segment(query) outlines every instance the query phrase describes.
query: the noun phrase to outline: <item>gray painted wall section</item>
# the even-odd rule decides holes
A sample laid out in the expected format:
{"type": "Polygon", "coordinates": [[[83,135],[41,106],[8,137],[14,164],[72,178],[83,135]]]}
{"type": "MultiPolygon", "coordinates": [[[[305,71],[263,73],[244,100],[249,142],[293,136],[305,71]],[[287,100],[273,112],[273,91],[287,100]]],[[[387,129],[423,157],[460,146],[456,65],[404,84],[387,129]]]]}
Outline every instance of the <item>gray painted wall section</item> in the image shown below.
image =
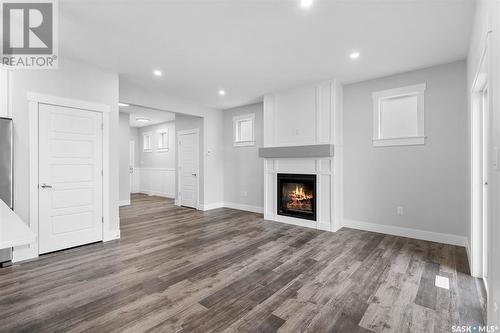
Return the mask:
{"type": "Polygon", "coordinates": [[[175,160],[176,150],[175,133],[176,129],[175,122],[168,122],[159,124],[137,128],[136,141],[137,142],[135,154],[138,161],[138,167],[145,168],[175,168],[175,160]],[[158,131],[162,129],[168,129],[169,133],[169,151],[158,151],[158,144],[159,136],[158,131]],[[148,132],[152,134],[152,150],[148,152],[143,151],[143,134],[148,132]]]}
{"type": "Polygon", "coordinates": [[[119,115],[119,201],[122,202],[128,201],[130,198],[130,185],[129,162],[129,157],[130,151],[129,142],[130,134],[129,115],[128,113],[120,112],[119,115]]]}
{"type": "Polygon", "coordinates": [[[464,236],[468,235],[467,192],[468,173],[466,128],[467,124],[467,113],[466,68],[464,60],[453,63],[354,84],[344,86],[344,219],[394,226],[403,227],[464,236]],[[372,147],[372,92],[427,82],[427,89],[425,93],[425,124],[426,144],[422,146],[372,147]],[[399,217],[396,213],[396,206],[404,206],[404,215],[399,217]]]}
{"type": "Polygon", "coordinates": [[[224,201],[234,203],[259,207],[263,207],[263,159],[258,156],[259,147],[263,146],[263,104],[259,103],[226,110],[223,112],[224,116],[224,168],[225,172],[224,183],[224,201]],[[233,144],[233,117],[240,115],[250,114],[255,112],[255,138],[256,142],[255,146],[249,146],[235,147],[233,144]]]}
{"type": "Polygon", "coordinates": [[[134,127],[130,127],[130,141],[133,141],[134,143],[134,153],[135,151],[134,158],[134,167],[140,167],[140,161],[139,146],[140,143],[139,134],[138,128],[134,127]]]}

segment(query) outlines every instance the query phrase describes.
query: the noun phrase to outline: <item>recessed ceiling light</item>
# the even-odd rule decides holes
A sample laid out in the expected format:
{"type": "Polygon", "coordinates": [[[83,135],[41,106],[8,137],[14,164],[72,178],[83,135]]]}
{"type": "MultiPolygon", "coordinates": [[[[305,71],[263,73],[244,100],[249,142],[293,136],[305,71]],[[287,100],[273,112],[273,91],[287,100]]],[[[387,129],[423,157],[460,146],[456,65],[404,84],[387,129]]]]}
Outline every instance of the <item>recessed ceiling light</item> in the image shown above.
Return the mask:
{"type": "Polygon", "coordinates": [[[146,118],[136,118],[136,121],[139,122],[149,122],[150,120],[146,118]]]}
{"type": "Polygon", "coordinates": [[[129,104],[120,102],[119,101],[118,106],[125,107],[131,106],[129,104]]]}
{"type": "Polygon", "coordinates": [[[154,75],[159,77],[162,76],[162,71],[160,70],[154,70],[153,73],[154,75]]]}
{"type": "Polygon", "coordinates": [[[360,53],[356,51],[355,51],[351,53],[350,53],[349,57],[354,60],[359,58],[360,57],[360,53]]]}
{"type": "Polygon", "coordinates": [[[301,0],[300,3],[301,7],[304,8],[308,8],[312,6],[313,2],[313,0],[301,0]]]}
{"type": "Polygon", "coordinates": [[[226,91],[222,89],[218,91],[218,94],[221,96],[225,96],[226,95],[226,91]]]}

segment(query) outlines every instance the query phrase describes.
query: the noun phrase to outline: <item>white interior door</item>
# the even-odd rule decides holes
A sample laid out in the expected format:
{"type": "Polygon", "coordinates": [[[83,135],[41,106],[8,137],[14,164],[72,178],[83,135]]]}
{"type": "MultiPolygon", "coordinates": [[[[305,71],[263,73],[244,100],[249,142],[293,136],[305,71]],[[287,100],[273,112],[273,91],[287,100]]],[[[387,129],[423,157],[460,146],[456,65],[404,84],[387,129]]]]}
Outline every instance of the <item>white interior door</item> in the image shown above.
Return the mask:
{"type": "Polygon", "coordinates": [[[130,148],[129,159],[129,164],[130,182],[129,180],[130,186],[130,193],[134,193],[134,179],[135,167],[134,169],[135,161],[135,143],[134,141],[130,141],[130,145],[129,150],[130,148]]]}
{"type": "Polygon", "coordinates": [[[193,208],[197,208],[198,200],[198,133],[196,132],[191,132],[189,133],[179,133],[178,141],[179,161],[179,178],[180,205],[193,208]]]}
{"type": "Polygon", "coordinates": [[[45,253],[103,240],[102,223],[102,113],[52,105],[40,104],[39,111],[39,254],[45,253]]]}

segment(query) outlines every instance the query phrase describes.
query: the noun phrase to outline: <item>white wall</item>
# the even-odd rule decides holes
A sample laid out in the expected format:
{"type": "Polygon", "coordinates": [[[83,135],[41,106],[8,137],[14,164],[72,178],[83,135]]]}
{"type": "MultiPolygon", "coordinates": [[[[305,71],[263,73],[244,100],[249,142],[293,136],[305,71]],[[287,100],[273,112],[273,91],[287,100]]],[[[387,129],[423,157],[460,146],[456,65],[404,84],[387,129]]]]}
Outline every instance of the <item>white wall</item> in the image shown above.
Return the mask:
{"type": "Polygon", "coordinates": [[[337,145],[341,145],[341,100],[342,88],[338,81],[331,80],[278,92],[264,95],[264,147],[321,144],[329,143],[337,145]]]}
{"type": "Polygon", "coordinates": [[[170,95],[164,91],[153,90],[142,86],[134,82],[124,79],[120,79],[119,95],[121,102],[138,105],[160,110],[164,110],[188,115],[199,116],[204,116],[214,110],[185,99],[170,95]]]}
{"type": "Polygon", "coordinates": [[[388,227],[400,227],[453,235],[449,239],[464,242],[468,232],[467,209],[467,139],[465,135],[467,118],[466,101],[466,67],[464,61],[448,64],[344,86],[344,218],[347,225],[351,222],[371,223],[388,227]],[[427,136],[425,146],[373,147],[372,142],[373,131],[372,120],[373,101],[372,92],[409,85],[427,83],[425,94],[425,132],[427,136]],[[404,215],[399,217],[396,213],[397,206],[404,207],[404,215]]]}
{"type": "Polygon", "coordinates": [[[258,148],[263,146],[263,103],[249,105],[235,108],[223,111],[224,123],[224,197],[225,206],[229,204],[249,206],[262,210],[264,202],[263,198],[264,194],[263,185],[263,159],[258,156],[258,148]],[[255,146],[233,146],[233,117],[247,114],[255,114],[255,146]]]}
{"type": "Polygon", "coordinates": [[[110,199],[110,231],[119,230],[118,205],[119,171],[118,166],[119,154],[118,105],[118,74],[104,71],[95,67],[79,62],[61,59],[57,70],[17,70],[12,74],[13,95],[12,105],[14,125],[14,143],[15,183],[14,195],[16,213],[25,221],[29,221],[29,137],[27,92],[33,92],[73,99],[85,100],[109,105],[111,109],[110,120],[110,182],[109,187],[110,199]]]}
{"type": "Polygon", "coordinates": [[[127,203],[130,199],[130,185],[129,162],[129,154],[130,150],[129,143],[130,134],[129,115],[128,113],[121,112],[119,115],[119,204],[127,203]]]}
{"type": "MultiPolygon", "coordinates": [[[[491,30],[490,41],[490,59],[493,59],[490,63],[490,91],[493,114],[492,115],[492,146],[500,147],[500,64],[500,2],[491,0],[477,2],[475,17],[468,58],[467,63],[467,90],[469,98],[469,112],[470,110],[470,93],[484,47],[487,33],[491,30]]],[[[490,240],[488,250],[490,254],[489,271],[489,275],[488,279],[489,283],[487,314],[488,325],[493,325],[500,326],[500,311],[495,311],[495,305],[500,306],[500,262],[498,258],[500,254],[500,242],[498,242],[498,235],[500,235],[500,206],[498,203],[500,200],[500,173],[496,170],[492,170],[489,183],[492,203],[492,218],[490,222],[490,240]]],[[[470,115],[468,121],[468,129],[470,130],[470,115]]],[[[468,190],[470,201],[470,183],[468,190]]],[[[468,156],[470,162],[470,152],[468,156]]],[[[470,139],[470,131],[468,137],[470,139]]],[[[468,211],[470,215],[470,208],[468,211]]]]}

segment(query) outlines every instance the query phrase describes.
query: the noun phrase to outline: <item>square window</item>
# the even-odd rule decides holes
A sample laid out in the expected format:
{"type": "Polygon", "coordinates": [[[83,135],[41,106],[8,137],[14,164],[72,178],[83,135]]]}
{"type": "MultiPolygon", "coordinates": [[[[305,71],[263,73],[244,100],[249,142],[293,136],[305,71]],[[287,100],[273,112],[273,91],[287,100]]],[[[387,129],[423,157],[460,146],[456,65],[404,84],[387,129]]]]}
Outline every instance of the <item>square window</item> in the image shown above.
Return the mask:
{"type": "Polygon", "coordinates": [[[383,139],[390,138],[407,137],[418,136],[418,119],[417,96],[410,95],[382,100],[380,107],[380,118],[381,138],[383,139]]]}
{"type": "Polygon", "coordinates": [[[162,129],[158,131],[158,151],[167,151],[169,150],[169,146],[168,129],[162,129]]]}
{"type": "Polygon", "coordinates": [[[233,128],[234,146],[251,146],[255,145],[254,132],[254,121],[255,117],[254,113],[249,115],[239,116],[233,117],[233,128]]]}
{"type": "Polygon", "coordinates": [[[417,145],[425,143],[424,130],[424,93],[426,86],[424,83],[419,85],[411,86],[393,89],[373,93],[374,105],[373,117],[374,123],[373,146],[379,146],[417,145]]]}

